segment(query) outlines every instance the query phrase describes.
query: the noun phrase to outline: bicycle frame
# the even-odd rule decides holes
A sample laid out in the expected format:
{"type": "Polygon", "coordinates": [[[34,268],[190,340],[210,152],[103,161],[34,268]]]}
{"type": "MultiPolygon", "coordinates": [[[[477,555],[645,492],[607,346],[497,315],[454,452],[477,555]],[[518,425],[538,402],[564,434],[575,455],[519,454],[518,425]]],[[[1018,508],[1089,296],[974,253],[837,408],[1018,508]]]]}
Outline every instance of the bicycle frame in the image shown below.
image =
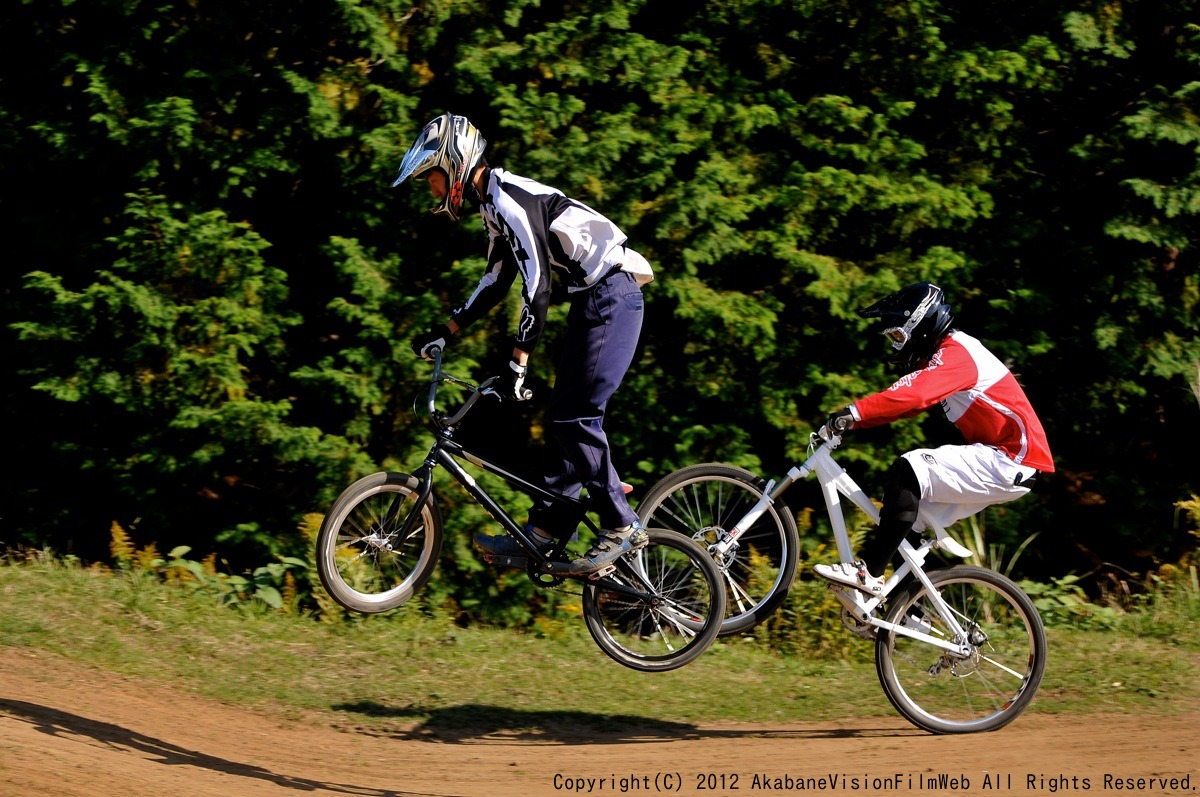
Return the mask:
{"type": "MultiPolygon", "coordinates": [[[[487,511],[489,515],[520,543],[530,557],[539,563],[552,559],[565,549],[567,540],[558,540],[549,555],[543,554],[521,525],[514,520],[459,462],[460,458],[481,469],[498,477],[536,499],[543,499],[576,506],[583,512],[584,502],[551,492],[466,449],[459,443],[443,436],[439,436],[416,475],[422,482],[420,502],[432,491],[432,472],[439,464],[487,511]]],[[[584,515],[583,520],[594,533],[598,530],[592,520],[584,515]]]]}
{"type": "MultiPolygon", "coordinates": [[[[545,500],[573,507],[591,532],[598,533],[600,528],[586,514],[587,502],[551,491],[522,477],[482,456],[471,452],[453,438],[455,429],[482,395],[500,395],[490,387],[495,376],[476,386],[445,373],[441,369],[442,355],[440,348],[434,355],[434,370],[428,398],[428,411],[437,426],[435,441],[421,466],[414,475],[421,484],[415,507],[420,507],[430,498],[433,488],[433,470],[441,465],[489,515],[516,539],[532,563],[529,572],[557,579],[564,577],[603,583],[606,589],[640,599],[650,598],[648,594],[608,578],[605,570],[585,576],[555,573],[551,567],[565,551],[569,538],[559,538],[548,552],[543,553],[525,530],[475,479],[460,463],[459,458],[499,478],[533,498],[545,500]],[[453,415],[447,416],[436,409],[436,398],[442,381],[462,385],[471,393],[453,415]]],[[[419,512],[412,511],[406,519],[398,535],[400,541],[407,537],[419,512]]],[[[387,513],[393,519],[403,500],[399,496],[387,513]]]]}
{"type": "MultiPolygon", "coordinates": [[[[918,639],[941,648],[957,656],[967,656],[970,652],[966,632],[948,605],[943,601],[923,569],[924,563],[931,550],[940,549],[960,557],[969,557],[973,552],[956,542],[941,526],[933,523],[922,508],[917,518],[935,533],[932,538],[927,537],[915,548],[907,539],[901,542],[899,552],[903,562],[886,581],[881,595],[860,604],[839,594],[839,599],[862,624],[918,639]],[[874,610],[910,573],[924,584],[937,611],[958,642],[944,640],[906,626],[890,623],[874,615],[874,610]]],[[[832,435],[820,444],[800,466],[793,466],[778,484],[773,480],[767,483],[759,500],[722,539],[709,547],[710,554],[724,555],[756,520],[797,481],[815,474],[819,483],[842,562],[855,560],[841,503],[843,496],[867,515],[875,525],[879,523],[880,513],[868,495],[832,457],[832,452],[841,442],[841,435],[832,435]]]]}

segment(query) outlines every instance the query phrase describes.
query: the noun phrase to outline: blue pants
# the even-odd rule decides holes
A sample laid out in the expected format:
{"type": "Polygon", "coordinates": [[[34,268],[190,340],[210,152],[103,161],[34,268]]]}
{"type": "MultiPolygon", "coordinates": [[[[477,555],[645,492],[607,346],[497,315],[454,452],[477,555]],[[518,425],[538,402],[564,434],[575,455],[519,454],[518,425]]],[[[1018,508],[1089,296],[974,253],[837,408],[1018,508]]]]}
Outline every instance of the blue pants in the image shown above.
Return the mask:
{"type": "MultiPolygon", "coordinates": [[[[610,447],[603,426],[608,401],[620,385],[633,360],[644,319],[643,296],[632,275],[618,271],[588,290],[572,296],[555,382],[545,416],[551,432],[547,447],[546,487],[550,490],[577,499],[585,486],[602,528],[617,528],[632,523],[637,517],[629,506],[612,462],[610,447]]],[[[539,501],[530,511],[531,523],[556,535],[573,532],[582,518],[573,510],[539,501]]]]}

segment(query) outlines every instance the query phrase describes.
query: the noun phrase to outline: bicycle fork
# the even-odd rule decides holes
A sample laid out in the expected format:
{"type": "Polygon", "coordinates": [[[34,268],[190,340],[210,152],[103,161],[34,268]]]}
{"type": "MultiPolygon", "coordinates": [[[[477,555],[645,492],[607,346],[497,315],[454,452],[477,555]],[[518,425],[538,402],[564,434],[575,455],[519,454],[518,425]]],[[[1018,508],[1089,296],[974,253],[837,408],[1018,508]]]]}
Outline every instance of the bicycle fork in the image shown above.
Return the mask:
{"type": "Polygon", "coordinates": [[[410,477],[409,487],[419,486],[419,491],[413,510],[407,515],[401,528],[393,535],[386,530],[392,528],[403,506],[405,498],[404,493],[398,493],[389,504],[388,508],[380,520],[378,534],[373,534],[375,546],[389,552],[401,547],[411,533],[420,513],[420,509],[429,498],[432,490],[432,469],[426,461],[426,467],[414,477],[410,477]]]}
{"type": "Polygon", "coordinates": [[[757,522],[760,517],[766,512],[793,483],[808,474],[802,469],[793,467],[777,486],[775,480],[769,480],[763,488],[761,497],[751,509],[744,515],[714,543],[707,546],[707,550],[718,562],[722,562],[728,551],[736,545],[738,539],[757,522]]]}

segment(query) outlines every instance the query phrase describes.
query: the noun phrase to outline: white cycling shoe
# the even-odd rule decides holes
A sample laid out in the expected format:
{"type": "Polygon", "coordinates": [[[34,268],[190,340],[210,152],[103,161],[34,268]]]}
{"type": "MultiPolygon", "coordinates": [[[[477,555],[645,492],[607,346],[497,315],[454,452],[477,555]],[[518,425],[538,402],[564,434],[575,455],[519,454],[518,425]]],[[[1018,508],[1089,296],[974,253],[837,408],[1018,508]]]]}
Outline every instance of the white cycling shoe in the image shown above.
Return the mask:
{"type": "Polygon", "coordinates": [[[858,560],[854,562],[830,565],[820,564],[814,566],[814,572],[819,576],[830,581],[852,587],[872,596],[877,596],[882,594],[885,581],[883,577],[872,576],[862,561],[858,560]]]}

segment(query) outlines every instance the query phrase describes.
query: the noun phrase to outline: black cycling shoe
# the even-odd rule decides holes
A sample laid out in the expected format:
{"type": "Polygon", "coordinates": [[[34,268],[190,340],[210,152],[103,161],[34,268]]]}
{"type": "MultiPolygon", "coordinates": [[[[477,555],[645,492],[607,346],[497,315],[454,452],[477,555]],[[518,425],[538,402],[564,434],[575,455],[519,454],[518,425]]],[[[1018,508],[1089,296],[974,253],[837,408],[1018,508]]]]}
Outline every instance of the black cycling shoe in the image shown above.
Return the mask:
{"type": "MultiPolygon", "coordinates": [[[[528,555],[515,538],[508,534],[494,535],[479,533],[473,536],[473,543],[485,553],[484,559],[487,563],[503,567],[524,568],[528,560],[528,555]]],[[[550,540],[543,544],[539,544],[539,549],[544,553],[548,552],[554,545],[554,541],[550,540]]],[[[532,533],[532,527],[527,526],[525,530],[537,543],[538,537],[532,533]]]]}
{"type": "Polygon", "coordinates": [[[645,547],[649,540],[649,535],[639,522],[635,521],[628,529],[622,530],[602,529],[596,543],[584,556],[569,563],[556,564],[552,571],[575,575],[588,575],[607,568],[624,555],[645,547]]]}

